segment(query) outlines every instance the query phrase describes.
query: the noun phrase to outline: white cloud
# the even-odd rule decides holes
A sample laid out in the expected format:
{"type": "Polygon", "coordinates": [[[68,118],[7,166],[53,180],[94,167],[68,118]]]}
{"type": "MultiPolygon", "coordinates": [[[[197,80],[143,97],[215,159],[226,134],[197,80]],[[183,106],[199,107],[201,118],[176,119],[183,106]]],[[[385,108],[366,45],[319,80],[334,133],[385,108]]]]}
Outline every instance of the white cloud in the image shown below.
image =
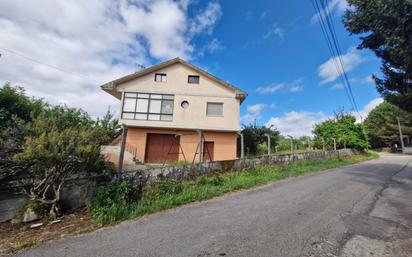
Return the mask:
{"type": "Polygon", "coordinates": [[[348,4],[346,0],[330,0],[324,9],[320,6],[318,7],[321,9],[320,12],[315,14],[311,19],[311,24],[313,24],[319,20],[318,15],[320,15],[323,17],[326,15],[333,15],[331,14],[336,13],[340,14],[344,12],[348,7],[348,4]]]}
{"type": "Polygon", "coordinates": [[[263,87],[259,87],[255,90],[259,93],[264,94],[272,94],[277,92],[284,88],[286,86],[282,83],[280,84],[276,84],[263,87]]]}
{"type": "MultiPolygon", "coordinates": [[[[321,84],[323,84],[335,81],[339,76],[339,74],[335,64],[336,63],[340,64],[338,57],[334,57],[329,59],[329,60],[319,66],[318,71],[318,75],[322,78],[321,84]]],[[[346,72],[350,72],[351,71],[363,62],[363,60],[359,52],[356,48],[352,47],[348,49],[347,53],[340,56],[343,64],[343,66],[346,72]]]]}
{"type": "Polygon", "coordinates": [[[267,32],[262,38],[264,39],[268,39],[272,37],[276,37],[282,40],[283,42],[284,38],[284,29],[280,27],[276,24],[274,24],[267,32]]]}
{"type": "Polygon", "coordinates": [[[190,27],[190,31],[192,34],[196,34],[200,33],[206,30],[208,34],[212,34],[213,30],[215,24],[221,16],[222,14],[221,7],[219,3],[217,2],[209,2],[208,5],[204,11],[196,15],[196,16],[192,22],[190,27]]]}
{"type": "Polygon", "coordinates": [[[260,119],[262,115],[263,110],[267,107],[268,107],[267,105],[262,103],[257,103],[259,104],[249,105],[247,107],[247,113],[241,117],[241,123],[247,124],[253,122],[260,119]]]}
{"type": "Polygon", "coordinates": [[[218,51],[224,50],[225,48],[222,44],[217,38],[213,38],[210,42],[203,46],[198,52],[198,56],[204,56],[205,53],[209,53],[212,54],[218,51]]]}
{"type": "Polygon", "coordinates": [[[21,0],[0,2],[0,44],[2,56],[0,60],[0,85],[8,81],[14,84],[24,86],[27,90],[28,94],[44,98],[53,104],[66,103],[71,106],[83,108],[94,116],[103,114],[110,105],[114,111],[118,109],[118,100],[99,89],[99,85],[103,83],[133,72],[139,69],[139,64],[150,65],[153,59],[162,60],[179,56],[190,60],[194,52],[193,38],[202,33],[210,34],[222,14],[218,1],[209,3],[204,10],[195,11],[192,19],[188,14],[189,1],[156,0],[116,1],[107,0],[69,1],[46,0],[33,2],[21,0]],[[55,69],[29,60],[34,60],[59,68],[55,69]],[[4,49],[14,50],[14,54],[4,49]],[[62,72],[57,69],[68,71],[62,72]]]}
{"type": "Polygon", "coordinates": [[[368,115],[373,109],[385,101],[384,100],[383,98],[376,98],[372,100],[367,104],[365,105],[361,111],[358,112],[360,113],[353,113],[354,116],[355,114],[358,123],[361,122],[366,119],[368,115]]]}
{"type": "Polygon", "coordinates": [[[374,80],[372,75],[368,75],[370,76],[367,76],[364,80],[369,83],[375,83],[375,80],[374,80]]]}
{"type": "Polygon", "coordinates": [[[344,89],[344,85],[341,83],[337,83],[333,85],[332,84],[331,89],[337,90],[344,89]]]}
{"type": "MultiPolygon", "coordinates": [[[[326,120],[327,119],[332,117],[326,115],[322,112],[294,111],[291,111],[289,112],[285,112],[283,116],[277,117],[271,117],[264,126],[268,127],[272,126],[280,131],[282,135],[290,135],[294,137],[307,136],[312,136],[312,131],[315,125],[326,120]]],[[[383,98],[375,98],[365,105],[362,110],[358,113],[352,113],[356,118],[358,123],[365,119],[372,110],[377,106],[383,102],[383,98]]]]}
{"type": "Polygon", "coordinates": [[[291,111],[290,112],[286,112],[283,116],[279,117],[271,117],[268,121],[265,126],[268,127],[272,126],[281,132],[282,135],[290,135],[294,137],[305,136],[311,136],[314,125],[325,120],[327,116],[321,112],[291,111]]]}
{"type": "Polygon", "coordinates": [[[271,15],[272,11],[268,10],[266,10],[262,12],[259,18],[261,19],[259,20],[263,20],[267,18],[271,15]]]}
{"type": "Polygon", "coordinates": [[[295,85],[290,87],[289,86],[288,91],[292,93],[299,92],[303,91],[303,86],[299,85],[295,85]]]}
{"type": "Polygon", "coordinates": [[[303,78],[299,78],[290,83],[281,83],[269,85],[270,86],[258,87],[256,90],[257,92],[263,94],[272,94],[281,91],[292,93],[295,93],[303,91],[304,87],[303,82],[304,84],[304,80],[303,78]]]}

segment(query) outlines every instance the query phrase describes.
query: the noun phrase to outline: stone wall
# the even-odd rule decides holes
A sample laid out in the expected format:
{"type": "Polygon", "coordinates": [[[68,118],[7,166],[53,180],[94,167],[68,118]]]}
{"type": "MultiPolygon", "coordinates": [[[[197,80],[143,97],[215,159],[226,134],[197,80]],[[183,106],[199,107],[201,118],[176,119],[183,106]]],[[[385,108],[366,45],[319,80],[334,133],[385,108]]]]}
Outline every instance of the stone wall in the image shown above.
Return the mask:
{"type": "MultiPolygon", "coordinates": [[[[293,154],[286,155],[264,156],[254,158],[198,163],[190,165],[167,166],[163,167],[130,171],[122,174],[122,179],[128,180],[136,186],[143,188],[160,181],[173,179],[178,180],[190,180],[202,175],[209,176],[216,172],[234,172],[246,169],[251,169],[257,166],[284,163],[288,163],[299,160],[312,159],[327,159],[340,156],[349,156],[360,153],[358,151],[350,149],[342,149],[336,151],[316,152],[293,154]]],[[[95,175],[85,174],[69,180],[62,189],[61,196],[61,205],[63,211],[80,207],[85,205],[96,193],[100,186],[109,184],[114,178],[106,175],[95,175]]],[[[18,210],[24,206],[27,202],[26,196],[16,194],[0,188],[0,222],[6,221],[12,218],[18,210]]]]}
{"type": "MultiPolygon", "coordinates": [[[[85,205],[86,202],[96,195],[98,187],[102,185],[107,185],[111,180],[113,178],[106,175],[84,174],[85,175],[77,176],[68,180],[61,190],[61,201],[60,203],[63,211],[78,208],[85,205]]],[[[11,219],[17,212],[20,209],[26,205],[28,201],[27,197],[21,194],[15,193],[3,188],[0,188],[0,223],[11,219]]]]}
{"type": "Polygon", "coordinates": [[[359,151],[351,149],[341,149],[336,151],[314,152],[267,156],[262,156],[254,158],[249,158],[224,161],[219,161],[200,163],[190,165],[168,166],[143,170],[130,171],[126,173],[122,174],[122,179],[126,180],[143,187],[156,183],[162,180],[192,180],[199,176],[208,176],[213,174],[216,172],[234,172],[248,169],[252,169],[257,166],[278,164],[285,163],[289,163],[300,160],[313,159],[326,160],[334,157],[345,156],[350,156],[361,153],[359,151]]]}

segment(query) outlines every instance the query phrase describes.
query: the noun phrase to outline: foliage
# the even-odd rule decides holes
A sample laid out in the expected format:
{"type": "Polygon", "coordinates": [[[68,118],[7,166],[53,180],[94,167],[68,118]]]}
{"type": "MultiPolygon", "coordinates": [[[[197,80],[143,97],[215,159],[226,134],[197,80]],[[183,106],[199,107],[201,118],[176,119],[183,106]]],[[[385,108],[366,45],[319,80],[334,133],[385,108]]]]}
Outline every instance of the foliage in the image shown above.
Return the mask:
{"type": "Polygon", "coordinates": [[[46,105],[43,101],[39,100],[31,99],[25,95],[24,89],[20,87],[11,87],[8,83],[0,89],[0,183],[5,181],[22,170],[23,168],[11,162],[11,157],[18,152],[22,150],[23,145],[27,131],[26,123],[31,121],[33,117],[36,117],[46,105]]]}
{"type": "Polygon", "coordinates": [[[163,181],[159,182],[156,186],[152,187],[145,196],[144,196],[146,200],[151,201],[165,197],[181,193],[183,189],[183,185],[181,181],[175,180],[169,180],[167,181],[163,181]]]}
{"type": "Polygon", "coordinates": [[[209,184],[213,186],[219,186],[223,185],[224,181],[222,177],[217,173],[215,173],[209,181],[209,184]]]}
{"type": "Polygon", "coordinates": [[[100,187],[96,196],[93,202],[94,208],[107,208],[111,207],[115,205],[125,205],[131,202],[131,197],[130,199],[131,192],[131,188],[127,182],[123,181],[124,182],[115,182],[110,185],[100,187]]]}
{"type": "MultiPolygon", "coordinates": [[[[166,194],[154,194],[149,193],[157,190],[148,189],[149,196],[144,197],[138,201],[131,202],[126,205],[114,203],[108,207],[104,208],[92,202],[92,214],[95,219],[103,225],[114,223],[123,220],[132,218],[181,205],[187,203],[204,200],[230,192],[238,190],[245,189],[270,182],[304,174],[310,172],[318,171],[355,163],[366,160],[377,158],[377,154],[367,153],[361,155],[323,160],[310,160],[300,161],[290,165],[259,166],[249,171],[236,172],[232,172],[221,174],[216,174],[211,177],[200,176],[195,183],[189,181],[179,182],[179,190],[172,189],[168,189],[166,194]]],[[[176,183],[175,181],[170,184],[165,183],[161,187],[175,188],[176,183]]]]}
{"type": "Polygon", "coordinates": [[[316,147],[321,148],[323,147],[323,139],[327,149],[333,149],[333,139],[336,138],[337,148],[343,148],[347,147],[361,150],[369,148],[367,137],[362,124],[357,124],[355,116],[343,112],[335,113],[335,117],[327,120],[321,123],[316,125],[313,132],[315,136],[315,141],[316,147]]]}
{"type": "Polygon", "coordinates": [[[371,146],[375,148],[384,147],[390,147],[397,143],[400,147],[400,141],[397,122],[396,117],[400,118],[402,130],[405,135],[412,135],[412,114],[402,110],[388,102],[384,102],[371,111],[366,119],[364,123],[366,132],[367,132],[371,146]]]}
{"type": "MultiPolygon", "coordinates": [[[[262,148],[265,149],[263,146],[258,147],[261,144],[266,144],[267,138],[264,134],[266,133],[270,135],[271,139],[271,147],[274,151],[274,147],[279,138],[279,133],[276,129],[270,128],[263,126],[258,126],[255,124],[250,124],[248,125],[243,125],[242,133],[244,138],[244,149],[246,155],[255,156],[259,154],[264,154],[262,148]]],[[[238,140],[238,145],[237,149],[240,149],[240,140],[238,140]]],[[[266,146],[266,150],[265,155],[267,152],[267,145],[266,146]]]]}
{"type": "Polygon", "coordinates": [[[208,181],[206,176],[199,176],[198,178],[197,176],[196,183],[199,185],[206,185],[208,181]]]}
{"type": "Polygon", "coordinates": [[[25,96],[24,89],[6,84],[0,90],[0,182],[7,184],[6,180],[16,180],[23,192],[33,201],[42,203],[50,206],[50,214],[54,217],[58,211],[57,206],[60,199],[60,190],[65,182],[71,175],[86,172],[101,172],[108,169],[108,167],[100,154],[100,146],[111,139],[118,130],[117,122],[109,112],[101,119],[93,120],[88,114],[81,110],[64,106],[51,106],[41,100],[32,99],[25,96]]]}
{"type": "Polygon", "coordinates": [[[100,145],[106,140],[108,136],[103,129],[95,125],[93,121],[84,113],[78,110],[59,106],[57,106],[46,110],[32,121],[29,127],[29,132],[25,142],[23,151],[14,155],[13,160],[17,163],[25,167],[28,178],[20,181],[23,187],[23,191],[31,200],[51,205],[51,215],[55,217],[57,210],[56,205],[60,199],[60,191],[67,178],[76,173],[87,172],[100,172],[105,170],[105,163],[100,154],[100,145]]]}
{"type": "Polygon", "coordinates": [[[13,87],[6,83],[0,90],[0,132],[8,128],[13,119],[18,119],[24,121],[24,122],[31,121],[33,116],[37,116],[44,108],[46,104],[41,100],[31,99],[25,95],[25,90],[21,87],[13,87]]]}
{"type": "Polygon", "coordinates": [[[348,0],[349,7],[344,17],[344,22],[346,29],[353,34],[357,34],[361,35],[361,43],[357,48],[364,49],[371,49],[382,61],[381,70],[383,74],[383,78],[373,77],[377,85],[377,89],[387,100],[405,110],[412,112],[412,10],[412,2],[409,0],[348,0]]]}

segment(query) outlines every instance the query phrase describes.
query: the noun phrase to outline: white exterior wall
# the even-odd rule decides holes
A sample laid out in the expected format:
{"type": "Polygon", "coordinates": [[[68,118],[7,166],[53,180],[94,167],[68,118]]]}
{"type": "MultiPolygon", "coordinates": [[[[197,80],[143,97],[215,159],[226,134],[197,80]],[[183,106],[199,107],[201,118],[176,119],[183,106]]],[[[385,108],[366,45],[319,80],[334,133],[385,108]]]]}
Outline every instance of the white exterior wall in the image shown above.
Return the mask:
{"type": "Polygon", "coordinates": [[[170,128],[197,129],[227,131],[236,131],[240,129],[240,100],[236,98],[236,95],[234,91],[212,80],[181,64],[177,63],[165,68],[124,83],[117,86],[117,90],[123,92],[137,92],[148,93],[171,94],[175,95],[174,100],[173,121],[160,121],[138,120],[120,119],[119,122],[128,126],[145,127],[170,128]],[[211,117],[206,115],[206,110],[207,102],[218,102],[223,103],[223,117],[211,117]],[[155,73],[163,73],[167,74],[167,82],[154,82],[155,73]],[[200,75],[200,84],[188,84],[188,75],[200,75]],[[184,110],[181,106],[181,102],[185,100],[189,102],[189,107],[184,110]]]}

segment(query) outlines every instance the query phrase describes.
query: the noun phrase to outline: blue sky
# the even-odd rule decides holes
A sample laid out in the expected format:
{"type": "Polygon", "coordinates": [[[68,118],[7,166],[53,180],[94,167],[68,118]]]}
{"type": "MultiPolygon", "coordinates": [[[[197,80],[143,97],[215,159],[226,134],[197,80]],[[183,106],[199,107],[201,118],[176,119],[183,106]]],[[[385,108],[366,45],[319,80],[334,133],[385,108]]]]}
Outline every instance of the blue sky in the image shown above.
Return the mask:
{"type": "MultiPolygon", "coordinates": [[[[271,117],[284,117],[286,113],[291,111],[321,113],[327,116],[342,107],[349,111],[352,109],[344,90],[340,85],[338,78],[326,83],[321,83],[324,79],[319,74],[319,67],[331,58],[321,31],[319,24],[311,21],[315,13],[310,1],[245,1],[237,8],[233,8],[230,2],[222,2],[222,10],[223,14],[219,23],[215,28],[213,36],[221,42],[221,49],[196,61],[202,65],[207,66],[211,72],[247,91],[249,96],[242,106],[243,117],[248,114],[247,107],[252,105],[265,104],[263,111],[258,111],[244,119],[246,123],[257,117],[258,124],[266,124],[271,117]]],[[[353,48],[359,44],[358,36],[350,36],[341,23],[341,10],[337,7],[332,14],[343,54],[352,53],[354,57],[348,60],[349,74],[355,97],[360,109],[378,97],[374,84],[369,78],[370,74],[379,72],[379,61],[368,51],[358,51],[353,48]]],[[[205,39],[198,39],[200,44],[205,39]]]]}
{"type": "MultiPolygon", "coordinates": [[[[94,116],[102,115],[109,105],[112,110],[118,110],[118,103],[99,89],[100,84],[140,69],[139,64],[149,66],[173,57],[180,56],[249,93],[241,108],[242,123],[256,122],[263,125],[275,125],[283,134],[304,135],[309,134],[314,123],[324,120],[340,108],[351,111],[348,99],[339,81],[319,25],[314,18],[315,12],[310,1],[293,0],[287,1],[233,1],[159,0],[111,1],[107,0],[75,1],[45,1],[41,4],[28,3],[22,0],[0,2],[0,50],[2,54],[0,61],[0,83],[9,82],[26,87],[28,93],[55,103],[63,103],[85,109],[94,116]]],[[[381,101],[370,78],[371,73],[379,74],[379,62],[371,52],[355,50],[359,42],[358,36],[350,36],[341,23],[341,16],[346,6],[345,0],[329,0],[330,6],[342,52],[342,57],[352,85],[354,95],[362,116],[381,101]]]]}

